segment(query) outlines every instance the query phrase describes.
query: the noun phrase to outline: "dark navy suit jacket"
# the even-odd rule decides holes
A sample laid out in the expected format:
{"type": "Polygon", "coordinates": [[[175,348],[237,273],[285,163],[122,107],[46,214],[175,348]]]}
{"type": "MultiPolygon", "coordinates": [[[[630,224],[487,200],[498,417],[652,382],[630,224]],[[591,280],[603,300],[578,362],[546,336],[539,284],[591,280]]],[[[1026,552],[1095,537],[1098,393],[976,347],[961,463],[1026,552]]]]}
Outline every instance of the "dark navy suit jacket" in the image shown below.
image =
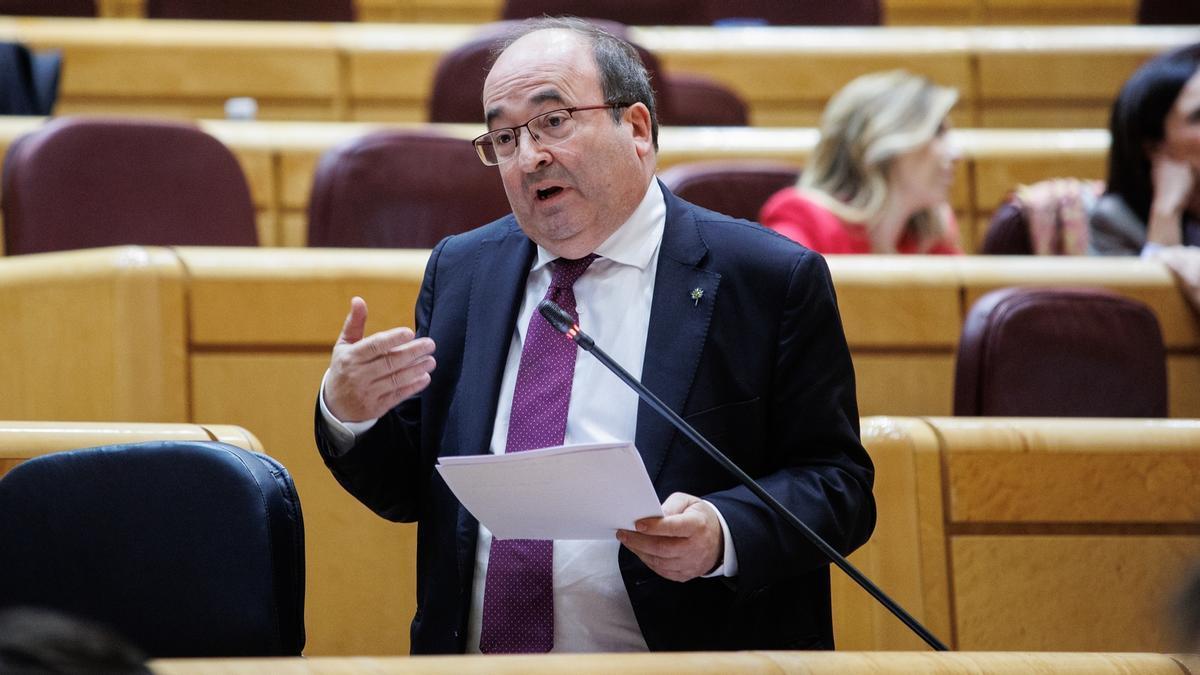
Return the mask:
{"type": "MultiPolygon", "coordinates": [[[[675,197],[663,187],[667,208],[643,369],[643,382],[839,551],[848,552],[865,542],[874,527],[873,467],[859,440],[854,376],[827,267],[821,256],[757,225],[704,210],[675,197]],[[695,288],[704,291],[698,303],[692,297],[695,288]]],[[[317,444],[338,482],[385,519],[418,523],[417,611],[412,624],[413,653],[464,652],[478,526],[434,471],[437,456],[488,453],[502,373],[535,249],[511,215],[476,230],[447,238],[432,251],[416,308],[417,333],[436,340],[438,365],[428,389],[389,412],[346,453],[335,457],[318,421],[317,444]]],[[[674,582],[658,577],[623,547],[618,562],[638,623],[651,650],[833,648],[828,566],[820,553],[642,402],[638,411],[635,442],[661,500],[677,490],[710,499],[726,519],[740,564],[737,577],[674,582]]]]}

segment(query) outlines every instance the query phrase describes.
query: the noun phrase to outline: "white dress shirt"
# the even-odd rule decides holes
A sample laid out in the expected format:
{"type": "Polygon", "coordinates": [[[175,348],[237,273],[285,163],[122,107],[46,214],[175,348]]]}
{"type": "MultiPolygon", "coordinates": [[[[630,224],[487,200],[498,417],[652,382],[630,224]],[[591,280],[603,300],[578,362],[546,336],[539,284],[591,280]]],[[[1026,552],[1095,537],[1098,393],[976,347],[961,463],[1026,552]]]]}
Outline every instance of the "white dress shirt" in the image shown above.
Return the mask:
{"type": "MultiPolygon", "coordinates": [[[[574,286],[580,327],[637,379],[641,377],[660,246],[665,226],[665,202],[657,180],[651,179],[645,196],[629,220],[594,251],[599,256],[574,286]]],[[[636,620],[617,563],[619,543],[615,538],[601,541],[556,540],[553,546],[554,652],[645,651],[647,647],[636,620]]],[[[589,353],[578,350],[564,440],[566,444],[611,441],[627,442],[635,439],[638,396],[589,353]]],[[[539,246],[528,277],[502,379],[490,445],[491,453],[504,453],[520,356],[530,318],[548,289],[552,274],[549,265],[556,256],[539,246]]],[[[478,652],[491,532],[479,525],[467,642],[467,651],[478,652]]],[[[349,450],[356,435],[370,428],[375,421],[344,424],[331,417],[321,395],[321,409],[340,449],[349,450]]],[[[725,520],[718,514],[724,537],[725,560],[709,576],[736,576],[736,554],[725,520]]]]}

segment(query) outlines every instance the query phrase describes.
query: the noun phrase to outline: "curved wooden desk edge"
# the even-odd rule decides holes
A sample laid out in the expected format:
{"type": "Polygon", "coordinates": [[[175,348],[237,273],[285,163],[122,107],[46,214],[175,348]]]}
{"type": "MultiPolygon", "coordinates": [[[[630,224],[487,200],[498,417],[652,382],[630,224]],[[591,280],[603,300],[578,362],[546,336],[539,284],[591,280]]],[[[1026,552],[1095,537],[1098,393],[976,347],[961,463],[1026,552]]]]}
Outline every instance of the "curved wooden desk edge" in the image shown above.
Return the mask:
{"type": "Polygon", "coordinates": [[[1066,673],[1120,673],[1128,675],[1177,675],[1188,672],[1182,662],[1166,654],[1128,653],[976,652],[756,652],[562,655],[510,656],[361,657],[338,657],[259,659],[167,659],[150,662],[154,672],[160,675],[345,675],[368,672],[378,675],[420,673],[485,673],[508,674],[573,672],[582,674],[619,672],[658,673],[713,673],[880,674],[924,672],[1041,674],[1066,673]]]}

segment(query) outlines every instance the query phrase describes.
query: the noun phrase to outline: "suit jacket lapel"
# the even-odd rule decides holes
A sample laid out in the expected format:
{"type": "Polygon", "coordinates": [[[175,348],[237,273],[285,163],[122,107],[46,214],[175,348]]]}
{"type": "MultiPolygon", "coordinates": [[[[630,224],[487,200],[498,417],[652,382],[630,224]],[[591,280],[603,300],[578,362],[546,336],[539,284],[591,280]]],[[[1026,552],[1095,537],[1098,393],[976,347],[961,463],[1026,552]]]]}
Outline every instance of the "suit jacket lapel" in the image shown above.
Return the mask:
{"type": "MultiPolygon", "coordinates": [[[[467,323],[464,340],[462,369],[454,403],[455,409],[449,417],[449,424],[456,425],[460,440],[455,451],[460,454],[483,454],[489,450],[501,380],[535,248],[531,241],[517,228],[514,222],[511,228],[497,238],[484,241],[479,247],[473,268],[469,301],[465,310],[467,323]]],[[[460,577],[468,584],[473,569],[478,523],[460,504],[458,520],[457,553],[460,577]]]]}
{"type": "MultiPolygon", "coordinates": [[[[701,237],[690,205],[674,196],[663,185],[662,190],[667,202],[666,223],[659,255],[642,376],[642,382],[669,407],[682,415],[706,339],[720,280],[719,274],[702,269],[701,265],[708,253],[707,246],[701,237]]],[[[639,403],[635,440],[652,481],[656,481],[666,459],[668,448],[677,433],[671,425],[644,403],[639,403]]]]}

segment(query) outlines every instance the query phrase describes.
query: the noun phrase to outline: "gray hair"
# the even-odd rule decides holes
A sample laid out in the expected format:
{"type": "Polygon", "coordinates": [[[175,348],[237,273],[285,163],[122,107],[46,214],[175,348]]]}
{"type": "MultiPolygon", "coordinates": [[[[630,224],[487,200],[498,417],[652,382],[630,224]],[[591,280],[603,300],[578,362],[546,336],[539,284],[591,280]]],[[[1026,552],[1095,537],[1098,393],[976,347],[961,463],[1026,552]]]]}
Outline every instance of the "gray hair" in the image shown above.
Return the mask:
{"type": "MultiPolygon", "coordinates": [[[[632,44],[595,25],[577,17],[564,16],[530,19],[520,22],[495,45],[492,51],[492,62],[520,38],[537,31],[558,29],[571,31],[585,38],[592,46],[593,57],[599,72],[601,88],[606,104],[642,102],[649,109],[653,146],[657,151],[659,126],[654,93],[647,70],[636,49],[632,44]]],[[[623,110],[613,109],[612,114],[614,122],[620,122],[623,110]]]]}

